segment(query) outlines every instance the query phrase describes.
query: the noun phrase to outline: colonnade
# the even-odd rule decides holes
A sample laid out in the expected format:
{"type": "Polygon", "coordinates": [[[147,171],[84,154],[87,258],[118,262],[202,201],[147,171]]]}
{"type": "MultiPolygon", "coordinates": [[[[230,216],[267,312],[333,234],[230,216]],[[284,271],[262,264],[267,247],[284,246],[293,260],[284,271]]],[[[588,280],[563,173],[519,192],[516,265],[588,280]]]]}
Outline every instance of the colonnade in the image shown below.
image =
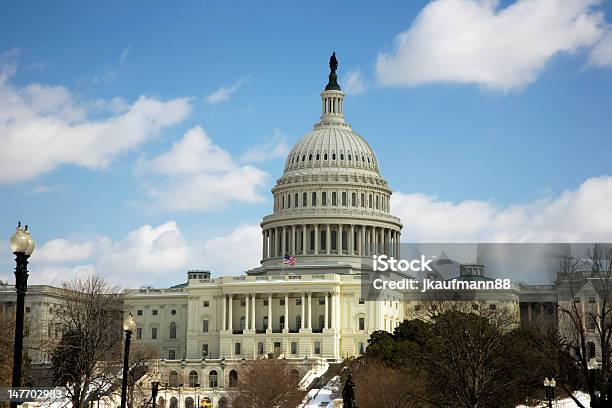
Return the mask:
{"type": "Polygon", "coordinates": [[[400,253],[400,231],[395,229],[377,226],[346,224],[327,224],[311,224],[289,225],[265,228],[262,231],[263,242],[262,255],[263,259],[282,257],[286,255],[320,255],[341,254],[359,256],[367,256],[375,254],[385,254],[398,258],[400,253]]]}
{"type": "MultiPolygon", "coordinates": [[[[312,292],[298,292],[299,297],[290,297],[290,292],[284,294],[260,293],[236,294],[227,294],[223,296],[222,305],[222,330],[234,331],[234,305],[236,301],[245,301],[244,319],[245,318],[244,330],[259,331],[257,325],[257,301],[267,301],[267,324],[264,328],[264,318],[261,318],[261,327],[268,332],[273,332],[274,312],[273,301],[284,300],[284,313],[277,318],[283,317],[284,323],[281,328],[284,334],[292,330],[313,330],[313,315],[315,311],[312,292]],[[291,327],[298,313],[290,317],[289,301],[301,298],[300,327],[291,327]]],[[[318,293],[315,300],[324,295],[324,320],[323,329],[340,329],[340,297],[338,289],[330,292],[318,293]]],[[[319,324],[315,321],[315,329],[319,329],[319,324]]]]}

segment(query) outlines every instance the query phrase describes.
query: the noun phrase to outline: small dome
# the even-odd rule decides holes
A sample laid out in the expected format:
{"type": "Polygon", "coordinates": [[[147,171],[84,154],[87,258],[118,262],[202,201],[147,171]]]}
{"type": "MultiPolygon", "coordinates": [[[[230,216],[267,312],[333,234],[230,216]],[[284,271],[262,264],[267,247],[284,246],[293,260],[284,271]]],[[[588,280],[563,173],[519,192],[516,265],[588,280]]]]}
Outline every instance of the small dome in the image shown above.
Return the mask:
{"type": "Polygon", "coordinates": [[[352,168],[374,172],[380,176],[376,157],[368,143],[360,136],[349,128],[331,127],[318,127],[310,133],[304,136],[293,148],[289,154],[285,166],[285,174],[295,170],[333,168],[352,168]]]}

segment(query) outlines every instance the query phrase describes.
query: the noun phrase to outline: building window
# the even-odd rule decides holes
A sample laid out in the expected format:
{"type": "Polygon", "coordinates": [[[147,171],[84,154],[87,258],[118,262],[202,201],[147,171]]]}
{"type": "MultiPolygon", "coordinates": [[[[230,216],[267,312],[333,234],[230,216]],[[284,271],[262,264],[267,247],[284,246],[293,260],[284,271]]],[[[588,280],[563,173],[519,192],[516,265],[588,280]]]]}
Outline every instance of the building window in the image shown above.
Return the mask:
{"type": "Polygon", "coordinates": [[[325,206],[327,205],[327,194],[328,193],[324,192],[322,194],[322,205],[325,206]]]}
{"type": "Polygon", "coordinates": [[[268,329],[268,316],[264,316],[263,319],[263,329],[266,330],[268,329]]]}
{"type": "Polygon", "coordinates": [[[318,341],[314,343],[314,354],[316,355],[320,355],[321,353],[321,343],[318,341]]]}
{"type": "Polygon", "coordinates": [[[284,306],[285,304],[285,299],[280,299],[279,301],[279,305],[284,306]]]}
{"type": "Polygon", "coordinates": [[[152,327],[151,332],[151,339],[155,340],[156,338],[157,340],[157,327],[152,327]]]}
{"type": "Polygon", "coordinates": [[[354,207],[358,206],[357,205],[357,202],[356,193],[353,192],[351,196],[351,201],[352,201],[351,205],[354,207]]]}
{"type": "Polygon", "coordinates": [[[177,323],[173,322],[171,324],[170,322],[169,332],[170,336],[169,334],[170,339],[176,339],[176,333],[177,329],[176,324],[177,323]]]}
{"type": "Polygon", "coordinates": [[[238,374],[236,370],[231,370],[229,374],[229,386],[230,388],[234,388],[237,386],[238,382],[238,374]]]}
{"type": "Polygon", "coordinates": [[[319,305],[325,305],[325,298],[319,298],[318,301],[319,305]]]}
{"type": "Polygon", "coordinates": [[[280,316],[279,321],[280,328],[282,331],[285,327],[285,316],[280,316]]]}
{"type": "Polygon", "coordinates": [[[372,208],[373,207],[372,203],[373,204],[372,200],[372,196],[370,193],[368,200],[369,201],[368,204],[369,208],[372,208]]]}
{"type": "Polygon", "coordinates": [[[347,196],[346,192],[342,192],[342,206],[346,206],[347,204],[347,196]]]}
{"type": "Polygon", "coordinates": [[[337,204],[337,197],[336,192],[332,192],[332,201],[331,205],[334,206],[338,205],[337,204]]]}
{"type": "Polygon", "coordinates": [[[476,310],[475,311],[479,310],[479,305],[475,303],[473,303],[472,306],[472,310],[476,310]]]}
{"type": "Polygon", "coordinates": [[[209,331],[209,320],[203,320],[203,331],[204,333],[208,333],[209,331]]]}
{"type": "Polygon", "coordinates": [[[298,353],[298,351],[297,342],[293,341],[295,342],[291,342],[291,354],[294,355],[298,353]]]}
{"type": "Polygon", "coordinates": [[[324,329],[325,321],[324,317],[325,316],[321,315],[319,317],[319,327],[321,330],[324,329]]]}
{"type": "Polygon", "coordinates": [[[365,195],[363,192],[361,195],[361,207],[365,207],[366,206],[365,195]]]}
{"type": "Polygon", "coordinates": [[[189,373],[189,386],[191,387],[195,387],[199,385],[198,382],[198,373],[194,370],[189,373]]]}
{"type": "Polygon", "coordinates": [[[153,311],[152,309],[152,314],[153,316],[157,316],[158,314],[158,310],[154,309],[153,311]]]}
{"type": "Polygon", "coordinates": [[[359,330],[363,331],[364,329],[365,331],[365,319],[364,317],[360,317],[359,320],[359,330]]]}
{"type": "Polygon", "coordinates": [[[287,197],[287,207],[290,208],[291,208],[291,194],[288,194],[287,197]]]}
{"type": "Polygon", "coordinates": [[[241,355],[241,343],[237,342],[236,344],[235,342],[235,349],[234,351],[235,355],[241,355]]]}
{"type": "Polygon", "coordinates": [[[209,346],[206,342],[205,344],[202,344],[202,358],[205,359],[208,357],[209,350],[209,346]]]}
{"type": "Polygon", "coordinates": [[[307,205],[307,192],[306,194],[304,191],[303,196],[302,206],[306,207],[307,205]]]}
{"type": "Polygon", "coordinates": [[[359,300],[359,304],[361,305],[365,304],[365,301],[363,297],[360,297],[359,300]]]}
{"type": "Polygon", "coordinates": [[[263,304],[264,306],[268,306],[268,300],[266,299],[264,299],[263,304]]]}
{"type": "Polygon", "coordinates": [[[203,306],[204,308],[208,308],[210,306],[210,302],[208,300],[204,300],[203,302],[203,306]]]}
{"type": "Polygon", "coordinates": [[[142,328],[138,327],[136,330],[136,336],[137,340],[141,340],[142,338],[142,328]]]}
{"type": "Polygon", "coordinates": [[[359,345],[359,354],[363,354],[365,351],[365,347],[363,342],[360,342],[359,345]]]}
{"type": "Polygon", "coordinates": [[[178,373],[174,370],[169,373],[168,382],[171,387],[178,387],[179,383],[178,382],[178,373]]]}
{"type": "Polygon", "coordinates": [[[241,301],[240,299],[240,305],[241,307],[245,307],[246,303],[246,300],[242,299],[241,301]]]}
{"type": "Polygon", "coordinates": [[[141,310],[137,310],[137,316],[141,316],[143,315],[143,311],[141,310]]]}
{"type": "MultiPolygon", "coordinates": [[[[176,354],[175,350],[169,350],[168,353],[168,359],[171,360],[175,360],[176,358],[176,354]]],[[[178,383],[177,384],[178,386],[178,383]]]]}
{"type": "Polygon", "coordinates": [[[218,386],[218,376],[217,371],[213,370],[209,373],[209,387],[212,388],[217,388],[218,386]]]}
{"type": "Polygon", "coordinates": [[[259,355],[263,355],[264,353],[264,343],[262,342],[258,342],[258,353],[259,355]]]}
{"type": "Polygon", "coordinates": [[[314,206],[318,205],[317,204],[317,196],[316,192],[313,192],[312,195],[311,205],[314,206]]]}
{"type": "Polygon", "coordinates": [[[176,315],[176,310],[174,309],[171,310],[171,315],[176,315]]]}
{"type": "Polygon", "coordinates": [[[297,298],[295,302],[295,304],[299,306],[300,305],[302,304],[302,300],[301,298],[297,298]]]}

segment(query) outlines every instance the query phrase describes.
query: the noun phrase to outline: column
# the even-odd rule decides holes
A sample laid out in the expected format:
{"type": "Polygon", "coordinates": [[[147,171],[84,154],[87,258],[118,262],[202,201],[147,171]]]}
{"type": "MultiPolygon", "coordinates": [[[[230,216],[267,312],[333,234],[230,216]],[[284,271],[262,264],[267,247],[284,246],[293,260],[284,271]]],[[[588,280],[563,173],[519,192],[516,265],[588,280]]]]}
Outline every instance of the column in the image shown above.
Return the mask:
{"type": "Polygon", "coordinates": [[[329,256],[331,249],[331,233],[330,226],[328,223],[326,226],[326,252],[329,256]]]}
{"type": "Polygon", "coordinates": [[[296,255],[296,225],[292,225],[291,230],[292,228],[292,235],[291,244],[292,242],[291,249],[291,255],[294,256],[296,255]]]}
{"type": "Polygon", "coordinates": [[[268,295],[268,328],[272,333],[273,325],[272,306],[272,296],[270,292],[268,295]]]}
{"type": "Polygon", "coordinates": [[[401,256],[401,232],[399,231],[396,232],[397,240],[397,258],[399,259],[401,256]]]}
{"type": "Polygon", "coordinates": [[[252,326],[252,330],[256,330],[256,295],[254,292],[252,295],[252,320],[251,318],[252,326]]]}
{"type": "Polygon", "coordinates": [[[386,251],[387,255],[391,255],[392,251],[391,250],[391,231],[390,229],[386,229],[386,244],[385,253],[386,251]]]}
{"type": "Polygon", "coordinates": [[[334,322],[335,324],[334,328],[340,331],[341,327],[341,301],[340,292],[338,288],[334,293],[335,301],[333,304],[334,308],[335,308],[334,312],[335,320],[334,322]]]}
{"type": "Polygon", "coordinates": [[[308,323],[307,327],[308,329],[312,329],[312,293],[310,292],[308,292],[308,323]]]}
{"type": "Polygon", "coordinates": [[[327,293],[325,293],[325,306],[324,323],[324,327],[326,330],[329,326],[328,325],[329,320],[328,305],[329,304],[328,300],[329,294],[327,293]]]}
{"type": "Polygon", "coordinates": [[[306,230],[307,232],[306,224],[305,224],[303,225],[302,226],[302,253],[304,256],[307,252],[306,239],[306,230]]]}
{"type": "Polygon", "coordinates": [[[250,321],[249,316],[250,296],[248,293],[245,298],[245,321],[244,330],[249,330],[250,327],[249,322],[250,321]]]}
{"type": "Polygon", "coordinates": [[[266,234],[265,230],[262,230],[262,259],[265,259],[266,257],[266,234]]]}
{"type": "Polygon", "coordinates": [[[284,225],[282,228],[282,236],[281,240],[282,244],[281,251],[281,256],[284,257],[287,252],[286,233],[286,228],[284,225]]]}
{"type": "Polygon", "coordinates": [[[306,294],[302,293],[301,298],[301,325],[300,329],[304,329],[305,327],[306,318],[305,311],[305,295],[306,294]]]}
{"type": "Polygon", "coordinates": [[[320,243],[320,239],[319,235],[318,224],[315,224],[314,227],[315,242],[314,243],[314,251],[315,255],[319,255],[318,254],[320,243]]]}
{"type": "Polygon", "coordinates": [[[288,293],[286,293],[285,296],[285,303],[284,307],[285,311],[285,327],[284,332],[288,332],[289,328],[289,300],[288,293]]]}
{"type": "Polygon", "coordinates": [[[377,236],[377,229],[376,227],[372,227],[372,250],[373,248],[372,254],[378,254],[378,250],[377,247],[378,243],[377,236]]]}
{"type": "Polygon", "coordinates": [[[361,228],[361,236],[359,253],[361,256],[365,256],[366,254],[365,250],[366,246],[365,247],[366,237],[366,229],[365,225],[363,225],[359,228],[361,228]]]}
{"type": "Polygon", "coordinates": [[[337,233],[336,240],[337,252],[338,254],[342,254],[342,224],[338,224],[337,227],[337,233]]]}
{"type": "Polygon", "coordinates": [[[335,305],[336,300],[335,296],[335,292],[331,292],[330,297],[330,321],[330,328],[335,330],[336,326],[336,303],[335,305]]]}
{"type": "Polygon", "coordinates": [[[351,224],[350,229],[350,235],[348,241],[348,247],[349,255],[351,255],[351,257],[354,253],[354,239],[355,229],[353,224],[351,224]]]}
{"type": "Polygon", "coordinates": [[[229,295],[229,321],[228,330],[232,331],[233,329],[233,295],[229,295]]]}
{"type": "Polygon", "coordinates": [[[222,328],[223,330],[227,330],[227,319],[226,315],[227,299],[226,295],[223,295],[222,315],[222,328]]]}

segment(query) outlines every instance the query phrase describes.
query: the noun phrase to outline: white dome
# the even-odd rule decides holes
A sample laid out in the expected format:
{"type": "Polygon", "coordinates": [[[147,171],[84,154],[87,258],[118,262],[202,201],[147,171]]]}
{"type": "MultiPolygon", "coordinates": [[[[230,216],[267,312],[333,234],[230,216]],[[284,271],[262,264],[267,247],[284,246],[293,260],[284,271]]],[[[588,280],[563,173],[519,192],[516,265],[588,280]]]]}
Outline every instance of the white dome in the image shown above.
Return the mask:
{"type": "Polygon", "coordinates": [[[360,136],[349,128],[329,126],[315,128],[311,133],[304,136],[292,149],[288,156],[285,166],[285,175],[295,170],[337,168],[348,168],[364,170],[374,172],[380,176],[377,160],[373,151],[367,142],[360,136]]]}

